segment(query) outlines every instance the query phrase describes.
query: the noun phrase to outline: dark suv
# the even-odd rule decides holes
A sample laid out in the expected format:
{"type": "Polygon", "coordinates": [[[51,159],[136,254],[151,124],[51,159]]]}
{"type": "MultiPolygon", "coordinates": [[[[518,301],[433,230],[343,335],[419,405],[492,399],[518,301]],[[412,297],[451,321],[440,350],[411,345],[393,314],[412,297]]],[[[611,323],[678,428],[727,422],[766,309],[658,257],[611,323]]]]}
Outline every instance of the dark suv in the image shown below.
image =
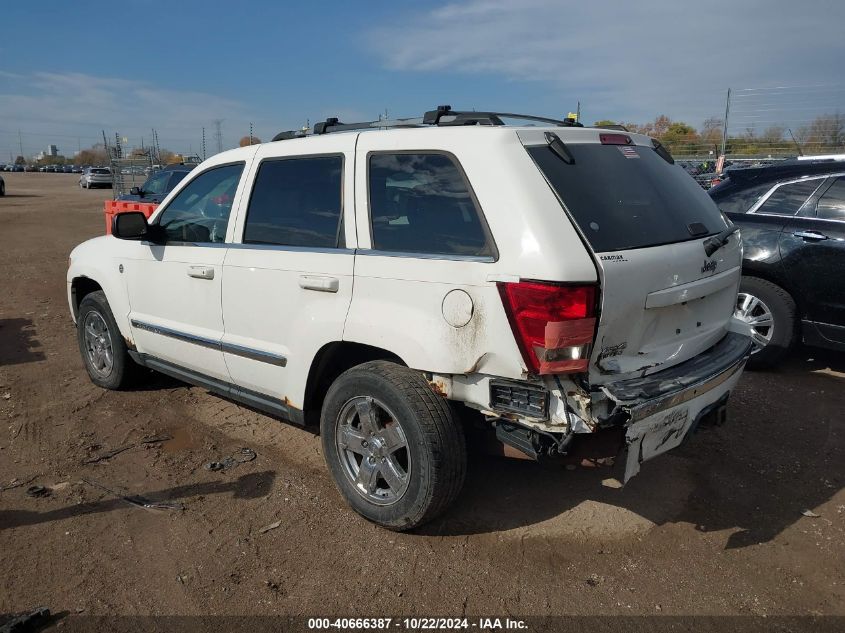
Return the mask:
{"type": "Polygon", "coordinates": [[[130,192],[119,197],[120,200],[154,203],[160,203],[196,165],[174,164],[166,167],[154,173],[139,187],[133,187],[130,192]]]}
{"type": "Polygon", "coordinates": [[[731,221],[740,226],[744,245],[743,275],[735,314],[751,324],[758,347],[751,359],[750,366],[763,367],[773,365],[798,339],[809,345],[845,350],[845,160],[838,158],[793,158],[773,166],[728,170],[726,179],[708,192],[731,221]]]}

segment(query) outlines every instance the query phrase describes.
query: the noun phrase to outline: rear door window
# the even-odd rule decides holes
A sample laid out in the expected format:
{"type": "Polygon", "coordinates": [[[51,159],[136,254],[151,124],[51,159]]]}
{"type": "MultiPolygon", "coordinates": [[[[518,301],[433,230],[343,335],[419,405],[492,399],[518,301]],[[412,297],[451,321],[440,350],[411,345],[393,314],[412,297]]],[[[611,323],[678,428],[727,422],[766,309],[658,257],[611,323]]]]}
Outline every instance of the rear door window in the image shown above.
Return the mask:
{"type": "Polygon", "coordinates": [[[528,146],[527,150],[561,200],[595,252],[604,252],[648,247],[700,238],[717,233],[726,227],[716,205],[697,183],[678,165],[669,164],[650,147],[628,145],[566,144],[574,160],[571,164],[561,159],[548,145],[528,146]]]}
{"type": "Polygon", "coordinates": [[[254,185],[247,212],[243,242],[306,247],[332,248],[343,246],[342,225],[342,186],[343,156],[319,156],[265,160],[261,163],[254,185]]]}
{"type": "Polygon", "coordinates": [[[494,251],[489,232],[462,170],[451,156],[443,153],[379,153],[370,154],[368,178],[371,226],[373,249],[394,252],[477,257],[494,257],[494,251]]]}
{"type": "Polygon", "coordinates": [[[791,216],[796,214],[825,179],[811,179],[782,185],[775,189],[762,204],[756,209],[754,213],[767,214],[786,215],[791,216]]]}
{"type": "Polygon", "coordinates": [[[845,221],[845,178],[838,178],[828,190],[821,197],[818,202],[816,210],[816,216],[821,219],[845,221]]]}

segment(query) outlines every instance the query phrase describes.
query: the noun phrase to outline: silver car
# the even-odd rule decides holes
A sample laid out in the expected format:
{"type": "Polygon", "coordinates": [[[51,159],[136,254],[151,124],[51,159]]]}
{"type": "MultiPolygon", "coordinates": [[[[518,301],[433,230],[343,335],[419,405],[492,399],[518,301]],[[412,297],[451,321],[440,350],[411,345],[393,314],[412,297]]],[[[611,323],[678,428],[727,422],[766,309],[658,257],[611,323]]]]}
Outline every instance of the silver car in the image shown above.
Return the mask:
{"type": "Polygon", "coordinates": [[[111,188],[113,183],[111,170],[107,167],[91,167],[84,170],[79,180],[79,187],[89,189],[93,187],[107,187],[111,188]]]}

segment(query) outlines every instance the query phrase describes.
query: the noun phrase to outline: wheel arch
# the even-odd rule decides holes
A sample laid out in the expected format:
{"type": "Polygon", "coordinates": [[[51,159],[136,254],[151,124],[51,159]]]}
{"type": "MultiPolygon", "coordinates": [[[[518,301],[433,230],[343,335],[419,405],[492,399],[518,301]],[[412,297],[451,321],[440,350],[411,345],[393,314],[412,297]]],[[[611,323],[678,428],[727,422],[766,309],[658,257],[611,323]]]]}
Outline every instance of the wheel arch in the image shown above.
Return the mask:
{"type": "Polygon", "coordinates": [[[389,350],[364,344],[347,341],[333,341],[322,346],[314,356],[307,376],[303,405],[305,424],[318,426],[322,407],[326,392],[336,378],[349,369],[370,361],[381,360],[390,361],[402,366],[408,366],[399,356],[389,350]]]}
{"type": "Polygon", "coordinates": [[[83,275],[74,278],[71,282],[70,292],[71,296],[71,305],[74,322],[78,317],[80,304],[85,297],[93,292],[99,291],[103,290],[102,286],[95,280],[83,275]]]}
{"type": "Polygon", "coordinates": [[[800,318],[805,315],[803,296],[783,277],[769,267],[750,267],[744,262],[742,272],[742,277],[754,277],[771,283],[777,286],[790,295],[796,306],[800,318]]]}

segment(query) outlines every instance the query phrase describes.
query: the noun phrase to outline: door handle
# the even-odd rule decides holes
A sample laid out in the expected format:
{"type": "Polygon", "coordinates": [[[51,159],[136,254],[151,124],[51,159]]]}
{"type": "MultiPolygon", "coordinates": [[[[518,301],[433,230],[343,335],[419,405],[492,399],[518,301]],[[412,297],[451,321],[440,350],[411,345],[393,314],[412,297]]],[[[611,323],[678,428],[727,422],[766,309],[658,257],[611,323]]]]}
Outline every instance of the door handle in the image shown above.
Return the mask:
{"type": "Polygon", "coordinates": [[[326,292],[337,292],[339,288],[339,281],[336,277],[300,275],[299,280],[299,286],[304,289],[326,292]]]}
{"type": "Polygon", "coordinates": [[[825,234],[815,231],[800,231],[793,233],[793,236],[800,238],[807,241],[820,241],[824,240],[829,239],[825,234]]]}
{"type": "Polygon", "coordinates": [[[209,266],[189,266],[187,270],[188,276],[195,278],[210,280],[214,279],[214,268],[209,266]]]}

